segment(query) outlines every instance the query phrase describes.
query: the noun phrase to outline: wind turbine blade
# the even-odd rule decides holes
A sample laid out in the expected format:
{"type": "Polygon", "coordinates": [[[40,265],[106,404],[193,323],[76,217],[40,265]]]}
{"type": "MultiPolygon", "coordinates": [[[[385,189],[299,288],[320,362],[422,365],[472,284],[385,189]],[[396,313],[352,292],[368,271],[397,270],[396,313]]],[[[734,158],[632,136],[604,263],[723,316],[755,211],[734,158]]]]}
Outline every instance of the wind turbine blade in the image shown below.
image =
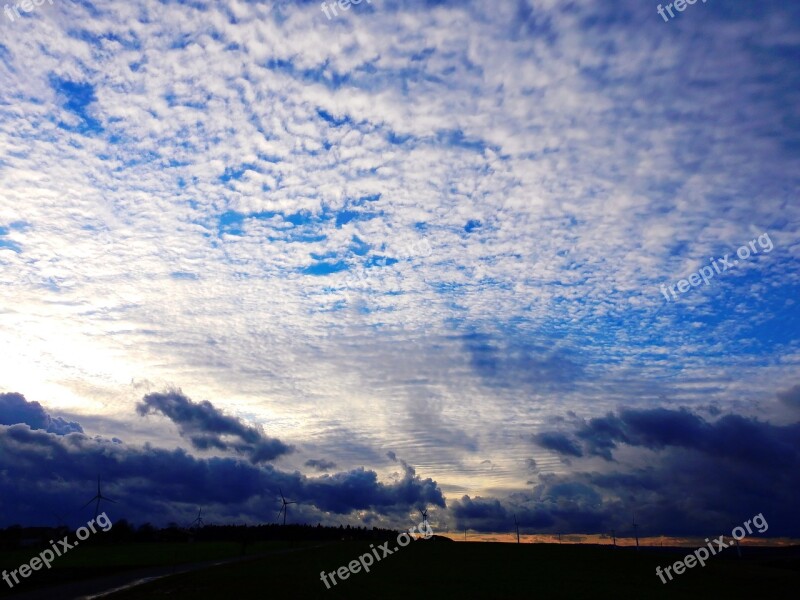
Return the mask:
{"type": "Polygon", "coordinates": [[[95,501],[97,498],[97,496],[96,496],[91,499],[85,504],[81,507],[81,509],[85,508],[95,501]]]}
{"type": "Polygon", "coordinates": [[[118,502],[109,498],[102,496],[101,495],[101,499],[109,502],[116,503],[118,502]]]}
{"type": "Polygon", "coordinates": [[[279,492],[281,496],[283,502],[285,503],[285,497],[283,496],[281,488],[279,486],[279,492]]]}

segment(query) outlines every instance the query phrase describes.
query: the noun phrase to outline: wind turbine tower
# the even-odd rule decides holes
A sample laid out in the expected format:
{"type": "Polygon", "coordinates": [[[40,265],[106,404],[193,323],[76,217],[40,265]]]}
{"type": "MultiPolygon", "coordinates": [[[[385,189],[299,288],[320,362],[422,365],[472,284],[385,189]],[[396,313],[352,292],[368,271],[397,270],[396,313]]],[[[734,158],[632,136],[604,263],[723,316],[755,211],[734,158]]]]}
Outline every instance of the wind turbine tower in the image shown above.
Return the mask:
{"type": "Polygon", "coordinates": [[[283,525],[286,526],[286,520],[288,509],[288,504],[296,504],[296,501],[287,501],[283,495],[280,487],[279,490],[282,502],[282,506],[278,514],[278,519],[283,512],[283,525]]]}
{"type": "Polygon", "coordinates": [[[516,516],[514,513],[514,518],[516,533],[517,541],[518,545],[520,542],[520,538],[518,522],[516,518],[516,516]]]}
{"type": "Polygon", "coordinates": [[[427,508],[423,509],[422,508],[418,509],[422,517],[422,522],[423,526],[426,530],[426,533],[429,528],[427,518],[428,512],[427,508]]]}

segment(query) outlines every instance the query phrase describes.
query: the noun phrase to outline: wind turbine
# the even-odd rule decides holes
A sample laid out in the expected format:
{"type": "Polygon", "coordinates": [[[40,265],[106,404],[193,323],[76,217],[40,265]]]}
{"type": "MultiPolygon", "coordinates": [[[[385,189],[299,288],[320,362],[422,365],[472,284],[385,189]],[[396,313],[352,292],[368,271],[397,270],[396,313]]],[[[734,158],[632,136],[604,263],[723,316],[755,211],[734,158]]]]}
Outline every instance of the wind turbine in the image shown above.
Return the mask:
{"type": "Polygon", "coordinates": [[[636,522],[635,517],[635,511],[633,514],[633,519],[632,524],[634,529],[636,542],[636,547],[638,553],[639,547],[638,525],[636,522]]]}
{"type": "Polygon", "coordinates": [[[616,547],[616,539],[615,530],[613,529],[611,530],[613,542],[613,546],[616,547]]]}
{"type": "Polygon", "coordinates": [[[100,487],[100,480],[98,475],[97,482],[97,494],[90,500],[86,504],[81,507],[81,510],[92,503],[96,501],[96,506],[94,516],[95,520],[99,513],[99,508],[101,500],[105,500],[109,502],[116,503],[116,501],[102,495],[100,487]]]}
{"type": "Polygon", "coordinates": [[[516,533],[517,541],[518,545],[520,542],[520,538],[518,522],[517,521],[516,516],[514,513],[514,518],[516,533]]]}
{"type": "Polygon", "coordinates": [[[193,528],[196,524],[200,527],[204,527],[205,525],[201,515],[202,511],[202,507],[199,507],[198,514],[195,520],[190,523],[189,528],[189,529],[193,528]]]}
{"type": "Polygon", "coordinates": [[[421,507],[420,509],[418,509],[422,517],[422,523],[426,530],[426,532],[429,528],[427,525],[427,518],[428,512],[427,508],[423,510],[421,507]]]}
{"type": "Polygon", "coordinates": [[[286,519],[288,510],[287,508],[289,504],[296,504],[296,501],[287,501],[283,495],[280,487],[279,490],[282,501],[282,506],[278,514],[279,519],[282,512],[284,516],[283,524],[285,527],[286,523],[286,519]]]}

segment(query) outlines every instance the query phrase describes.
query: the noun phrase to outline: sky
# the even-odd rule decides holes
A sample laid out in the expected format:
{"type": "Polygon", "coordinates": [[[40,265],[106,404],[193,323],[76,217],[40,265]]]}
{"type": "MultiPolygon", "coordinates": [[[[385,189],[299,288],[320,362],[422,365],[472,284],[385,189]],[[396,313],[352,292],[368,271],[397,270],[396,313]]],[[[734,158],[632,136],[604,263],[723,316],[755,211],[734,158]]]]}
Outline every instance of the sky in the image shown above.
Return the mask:
{"type": "Polygon", "coordinates": [[[433,531],[510,532],[516,516],[525,535],[630,533],[635,518],[642,536],[702,536],[723,533],[761,513],[772,537],[800,537],[800,325],[797,306],[800,276],[800,6],[780,0],[696,2],[671,18],[644,0],[365,1],[342,8],[330,2],[47,0],[37,6],[4,5],[0,32],[0,525],[81,523],[100,477],[111,517],[158,524],[191,522],[200,505],[207,523],[275,523],[282,493],[292,501],[288,522],[406,527],[426,505],[433,531]]]}

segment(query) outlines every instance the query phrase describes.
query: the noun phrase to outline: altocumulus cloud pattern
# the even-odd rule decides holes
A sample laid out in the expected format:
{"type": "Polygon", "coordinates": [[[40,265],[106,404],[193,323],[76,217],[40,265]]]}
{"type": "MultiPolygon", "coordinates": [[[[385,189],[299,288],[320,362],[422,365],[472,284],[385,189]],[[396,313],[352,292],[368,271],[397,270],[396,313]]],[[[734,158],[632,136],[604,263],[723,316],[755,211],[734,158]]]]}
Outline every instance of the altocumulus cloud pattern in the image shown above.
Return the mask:
{"type": "Polygon", "coordinates": [[[371,1],[326,14],[318,2],[150,1],[46,2],[0,22],[0,525],[44,522],[63,504],[83,504],[99,473],[109,498],[126,498],[125,517],[137,522],[185,521],[202,503],[204,519],[256,522],[278,511],[280,489],[299,522],[405,527],[419,505],[429,506],[433,530],[509,531],[510,523],[538,533],[603,534],[636,518],[663,535],[707,535],[763,512],[774,536],[800,536],[793,493],[800,488],[800,392],[797,303],[800,260],[799,7],[779,0],[702,2],[664,22],[653,1],[371,1]],[[773,247],[666,303],[661,291],[767,232],[773,247]]]}

